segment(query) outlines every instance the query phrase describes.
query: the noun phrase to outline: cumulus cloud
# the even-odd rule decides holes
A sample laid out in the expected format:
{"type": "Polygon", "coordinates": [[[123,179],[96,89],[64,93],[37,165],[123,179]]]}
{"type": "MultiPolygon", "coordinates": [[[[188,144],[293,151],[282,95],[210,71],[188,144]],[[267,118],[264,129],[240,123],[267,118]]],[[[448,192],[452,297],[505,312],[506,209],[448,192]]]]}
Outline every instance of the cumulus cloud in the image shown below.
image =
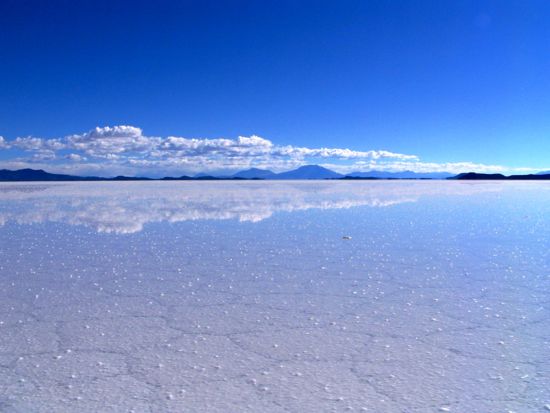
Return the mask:
{"type": "Polygon", "coordinates": [[[19,137],[9,144],[11,145],[9,146],[20,149],[27,151],[55,151],[63,149],[66,147],[66,143],[59,139],[47,139],[29,136],[30,137],[19,137]]]}
{"type": "Polygon", "coordinates": [[[504,173],[513,172],[517,173],[524,172],[535,172],[539,169],[531,168],[517,168],[469,162],[443,162],[445,163],[399,161],[379,162],[375,160],[368,162],[356,162],[347,165],[324,163],[323,166],[341,173],[349,173],[353,172],[374,170],[388,172],[398,172],[411,171],[419,173],[441,172],[458,173],[474,171],[480,173],[504,173]]]}
{"type": "Polygon", "coordinates": [[[301,158],[313,157],[324,158],[353,159],[390,159],[413,160],[418,160],[417,155],[409,155],[390,152],[382,150],[378,151],[374,150],[366,151],[354,151],[349,149],[333,148],[309,148],[303,147],[285,146],[276,149],[275,153],[285,156],[295,156],[301,158]]]}
{"type": "Polygon", "coordinates": [[[97,127],[85,133],[75,134],[60,138],[48,139],[36,137],[19,137],[10,141],[0,137],[0,148],[15,148],[27,153],[27,157],[2,161],[2,165],[15,162],[20,165],[28,163],[45,165],[45,169],[67,173],[87,171],[101,172],[105,175],[117,173],[154,175],[237,170],[251,167],[266,168],[278,171],[286,170],[310,163],[320,163],[340,172],[365,171],[370,170],[430,172],[450,172],[455,173],[467,171],[490,172],[500,172],[513,170],[502,166],[478,164],[469,162],[451,163],[432,163],[422,162],[417,155],[397,153],[385,150],[358,151],[347,148],[315,148],[276,144],[269,140],[256,135],[231,138],[192,138],[173,136],[164,137],[146,136],[140,128],[126,125],[97,127]],[[46,163],[55,159],[54,163],[46,163]]]}
{"type": "Polygon", "coordinates": [[[140,153],[146,153],[153,150],[160,142],[160,138],[148,137],[144,136],[141,129],[136,127],[123,125],[121,126],[96,128],[83,134],[67,136],[66,141],[67,147],[73,150],[82,151],[88,156],[102,158],[108,158],[118,154],[135,152],[140,153]]]}
{"type": "Polygon", "coordinates": [[[50,150],[42,150],[35,152],[32,156],[31,160],[34,162],[40,161],[38,162],[47,161],[51,161],[57,158],[56,154],[54,151],[50,150]]]}
{"type": "Polygon", "coordinates": [[[266,139],[254,135],[250,137],[239,137],[235,140],[231,139],[193,139],[171,136],[162,141],[156,150],[158,155],[186,157],[184,156],[203,156],[207,155],[229,157],[250,156],[265,155],[269,154],[274,146],[272,142],[266,139]]]}

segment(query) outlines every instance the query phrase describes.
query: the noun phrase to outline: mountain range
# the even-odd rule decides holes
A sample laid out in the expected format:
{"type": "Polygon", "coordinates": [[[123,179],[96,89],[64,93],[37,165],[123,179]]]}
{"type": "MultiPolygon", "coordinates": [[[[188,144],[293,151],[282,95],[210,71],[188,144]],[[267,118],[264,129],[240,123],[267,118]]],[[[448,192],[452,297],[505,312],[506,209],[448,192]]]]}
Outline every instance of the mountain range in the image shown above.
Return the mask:
{"type": "Polygon", "coordinates": [[[144,177],[136,177],[118,176],[110,178],[90,176],[79,176],[49,173],[43,170],[26,169],[14,170],[0,170],[0,181],[130,181],[153,180],[247,180],[251,179],[268,180],[308,180],[341,179],[359,180],[366,179],[439,179],[478,180],[550,180],[550,172],[527,175],[519,175],[505,176],[501,174],[483,174],[472,172],[455,175],[448,173],[416,173],[411,171],[397,172],[370,171],[366,172],[356,172],[344,175],[318,165],[306,165],[290,171],[278,173],[268,170],[253,168],[247,169],[228,176],[216,176],[205,174],[199,174],[194,176],[166,177],[157,179],[144,177]]]}
{"type": "Polygon", "coordinates": [[[251,168],[246,170],[240,171],[232,175],[231,174],[231,178],[252,179],[271,179],[277,175],[277,174],[272,171],[255,168],[251,168]]]}
{"type": "Polygon", "coordinates": [[[306,165],[290,171],[279,173],[275,173],[269,170],[254,168],[238,172],[228,177],[231,178],[258,179],[337,179],[348,178],[371,179],[445,179],[454,176],[453,174],[444,172],[440,173],[418,173],[410,171],[396,172],[374,171],[362,172],[355,172],[344,175],[317,165],[306,165]]]}
{"type": "Polygon", "coordinates": [[[550,172],[538,173],[539,174],[514,175],[506,176],[502,174],[487,174],[481,173],[469,172],[467,173],[462,173],[455,176],[447,179],[466,180],[550,180],[550,172]]]}
{"type": "Polygon", "coordinates": [[[374,171],[362,172],[353,172],[345,176],[349,176],[347,177],[362,178],[389,179],[446,179],[455,175],[450,173],[444,172],[422,173],[417,173],[412,171],[392,172],[380,171],[372,170],[374,171]]]}

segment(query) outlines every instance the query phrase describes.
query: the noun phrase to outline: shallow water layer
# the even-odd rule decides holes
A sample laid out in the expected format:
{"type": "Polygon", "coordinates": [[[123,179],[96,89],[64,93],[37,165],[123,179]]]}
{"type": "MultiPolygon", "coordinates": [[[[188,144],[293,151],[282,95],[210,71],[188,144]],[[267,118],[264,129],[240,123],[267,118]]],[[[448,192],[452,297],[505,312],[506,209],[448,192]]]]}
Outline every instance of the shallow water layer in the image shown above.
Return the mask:
{"type": "Polygon", "coordinates": [[[368,182],[317,181],[313,182],[202,182],[0,183],[0,412],[279,412],[365,411],[370,412],[550,412],[550,183],[384,181],[368,182]]]}

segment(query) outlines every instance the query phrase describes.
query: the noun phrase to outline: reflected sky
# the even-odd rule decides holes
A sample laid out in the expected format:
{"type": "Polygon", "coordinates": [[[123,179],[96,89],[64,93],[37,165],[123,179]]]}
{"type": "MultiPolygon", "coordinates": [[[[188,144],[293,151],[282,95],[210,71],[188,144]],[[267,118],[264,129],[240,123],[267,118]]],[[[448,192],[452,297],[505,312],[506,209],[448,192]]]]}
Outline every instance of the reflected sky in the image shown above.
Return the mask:
{"type": "Polygon", "coordinates": [[[0,412],[221,412],[374,412],[378,413],[493,412],[542,413],[550,404],[550,183],[389,181],[317,182],[177,182],[33,183],[0,185],[0,380],[0,412]]]}
{"type": "Polygon", "coordinates": [[[472,196],[477,194],[501,192],[506,184],[496,182],[437,182],[409,181],[359,182],[319,181],[313,182],[156,182],[64,183],[55,184],[21,183],[0,184],[0,226],[12,221],[21,224],[56,222],[84,226],[106,233],[133,233],[141,231],[146,224],[156,222],[176,222],[207,219],[221,220],[234,219],[244,222],[258,222],[271,217],[274,213],[300,211],[311,209],[338,209],[358,207],[386,207],[399,204],[416,202],[421,198],[438,197],[472,196]]]}

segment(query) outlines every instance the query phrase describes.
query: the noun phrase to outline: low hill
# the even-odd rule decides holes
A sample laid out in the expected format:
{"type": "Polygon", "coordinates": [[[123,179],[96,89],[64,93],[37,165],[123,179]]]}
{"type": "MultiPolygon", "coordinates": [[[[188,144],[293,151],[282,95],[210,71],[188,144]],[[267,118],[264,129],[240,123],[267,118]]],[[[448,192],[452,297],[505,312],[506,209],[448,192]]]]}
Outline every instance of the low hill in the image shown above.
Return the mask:
{"type": "Polygon", "coordinates": [[[306,179],[304,180],[317,179],[335,179],[342,178],[343,175],[335,172],[326,168],[316,165],[306,165],[293,170],[281,173],[275,175],[272,179],[292,179],[299,180],[306,179]]]}
{"type": "Polygon", "coordinates": [[[516,175],[506,176],[502,174],[487,174],[471,172],[460,174],[448,179],[465,180],[550,180],[550,174],[536,174],[520,175],[516,175]]]}
{"type": "Polygon", "coordinates": [[[246,170],[240,171],[232,175],[231,174],[231,178],[254,179],[270,179],[276,176],[276,175],[273,171],[256,168],[251,168],[246,170]]]}

